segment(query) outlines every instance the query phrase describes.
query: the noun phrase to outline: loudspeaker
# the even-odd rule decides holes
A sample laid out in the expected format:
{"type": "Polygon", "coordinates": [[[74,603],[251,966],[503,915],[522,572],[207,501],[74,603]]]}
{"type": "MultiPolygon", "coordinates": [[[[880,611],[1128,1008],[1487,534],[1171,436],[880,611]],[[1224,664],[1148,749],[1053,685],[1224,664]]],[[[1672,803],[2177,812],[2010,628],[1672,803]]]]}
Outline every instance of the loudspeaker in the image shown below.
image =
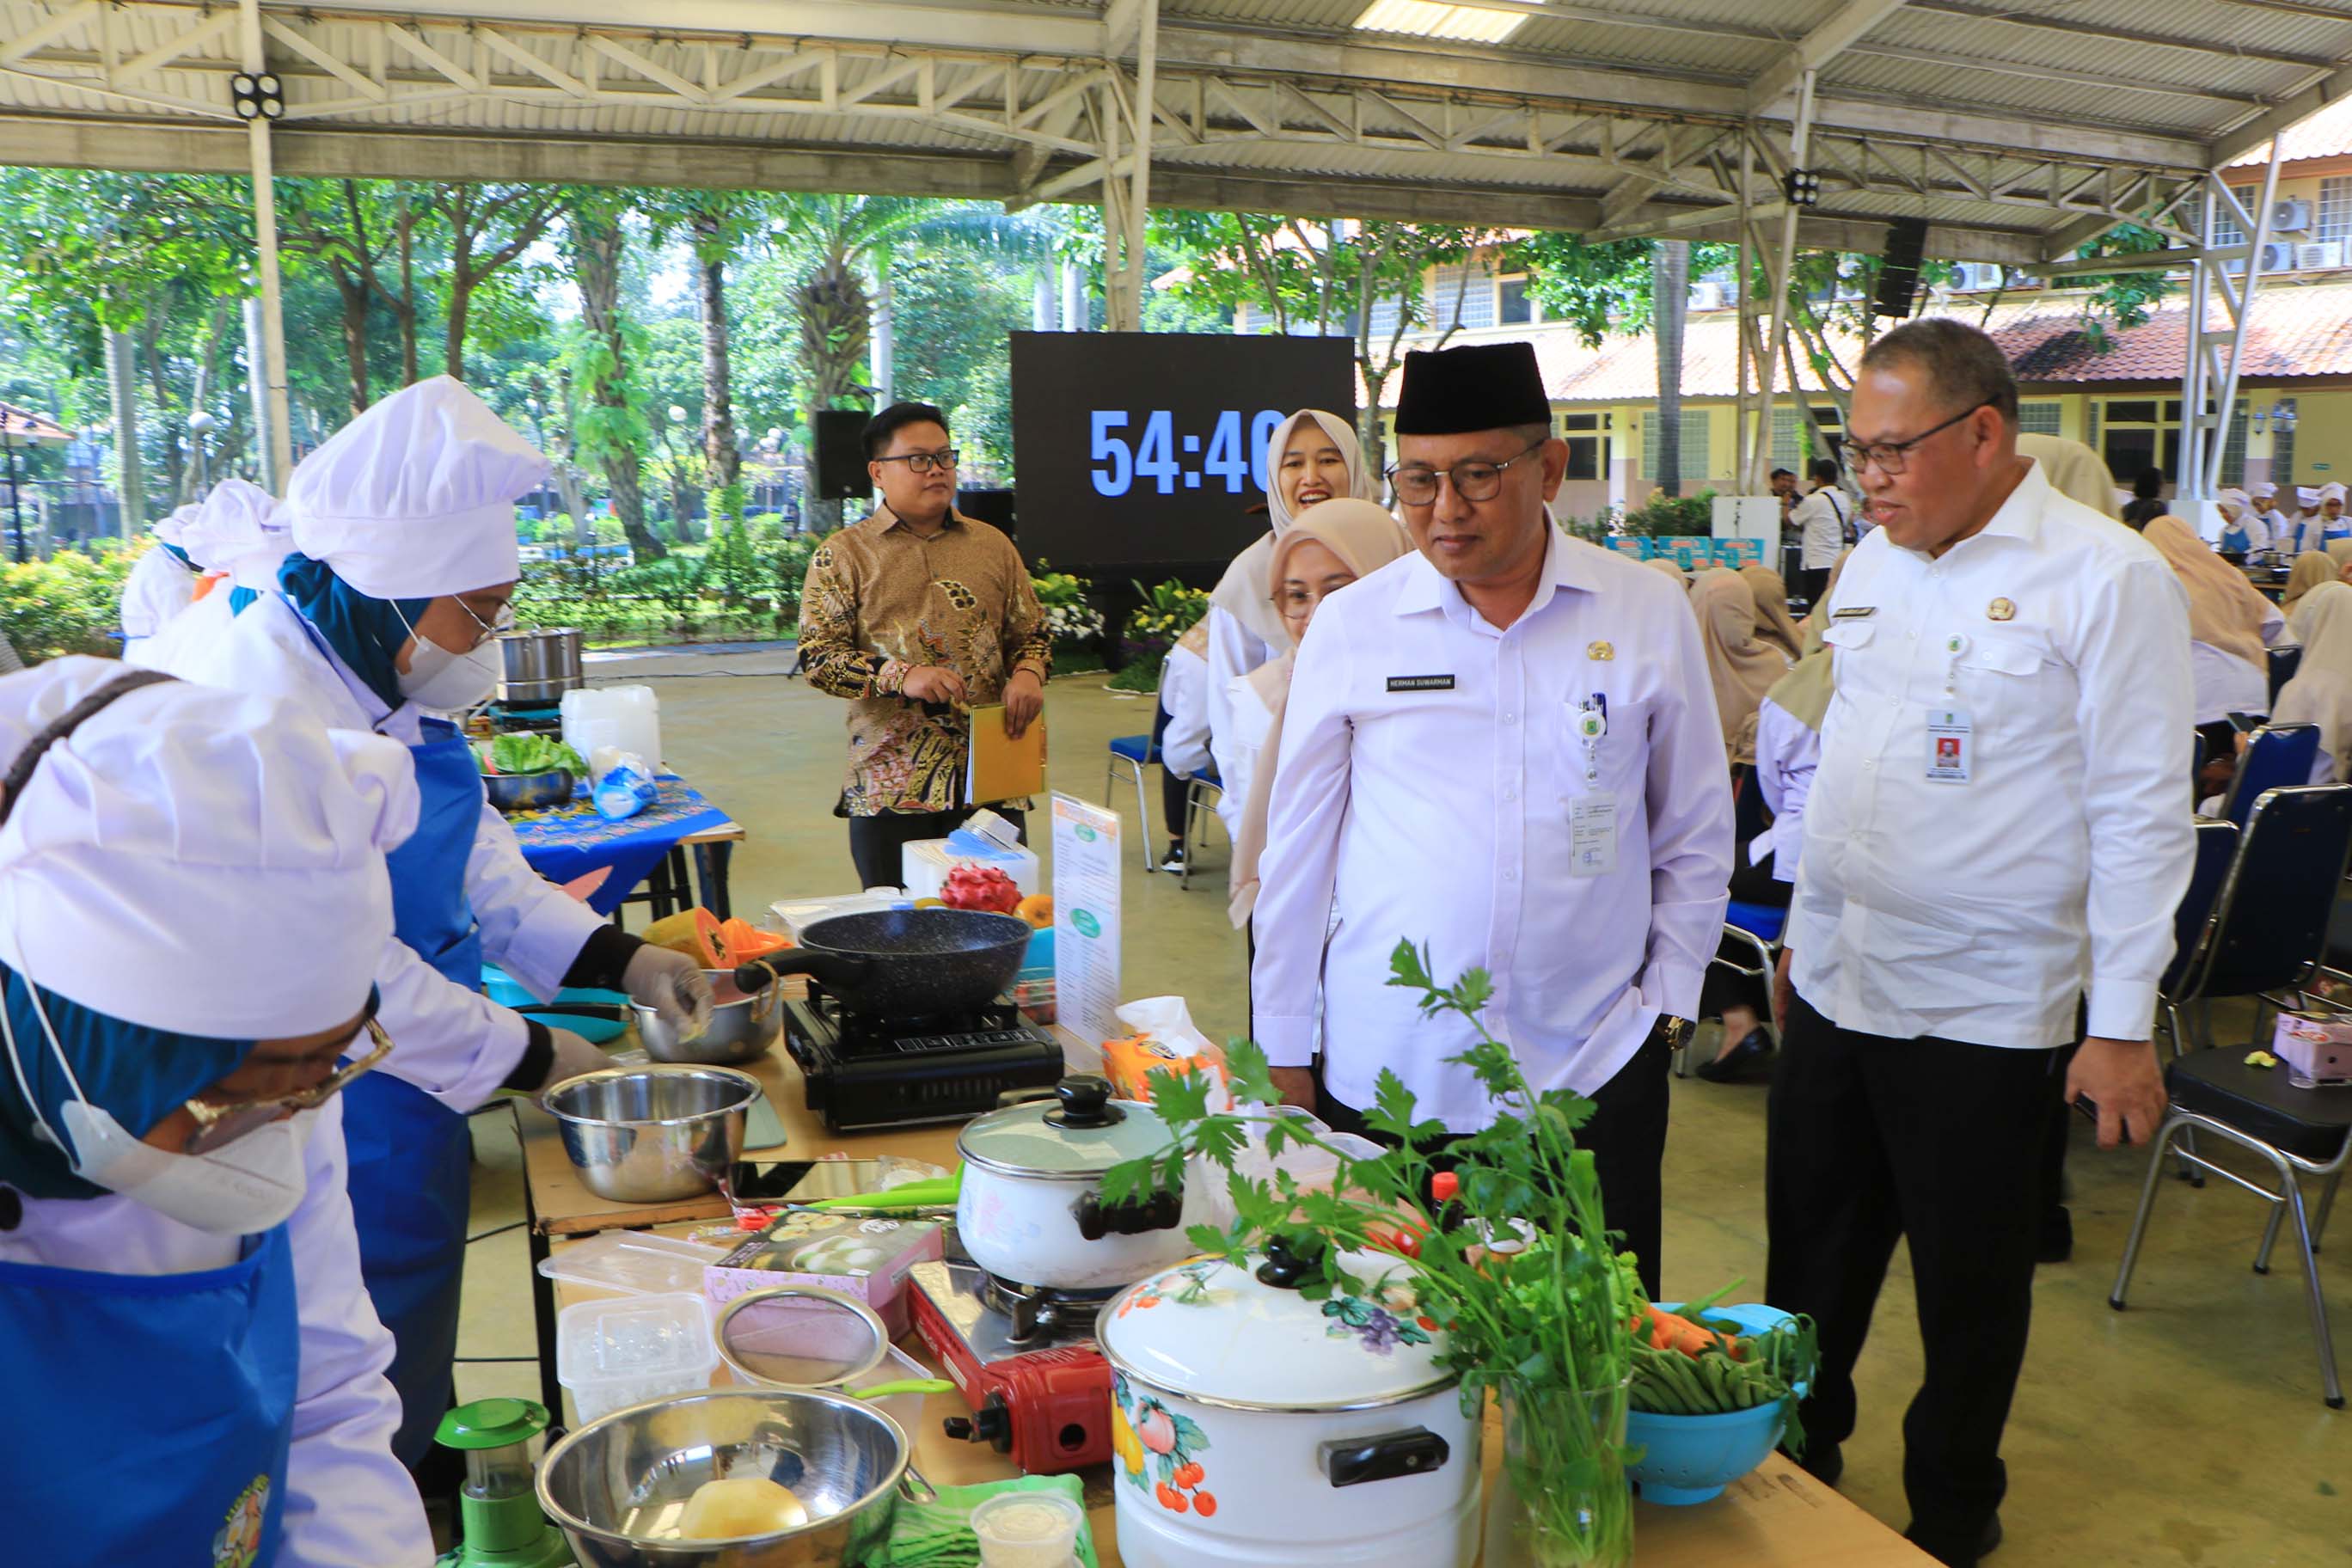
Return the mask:
{"type": "Polygon", "coordinates": [[[816,460],[816,483],[818,498],[827,500],[870,497],[872,490],[862,435],[872,416],[861,410],[818,410],[814,416],[814,434],[816,460]]]}
{"type": "Polygon", "coordinates": [[[988,523],[1003,531],[1009,537],[1017,539],[1015,518],[1014,492],[1008,489],[969,489],[960,491],[956,502],[958,510],[963,516],[988,523]]]}
{"type": "Polygon", "coordinates": [[[1911,315],[1929,225],[1922,218],[1900,218],[1891,223],[1887,246],[1873,300],[1873,316],[1906,319],[1911,315]]]}

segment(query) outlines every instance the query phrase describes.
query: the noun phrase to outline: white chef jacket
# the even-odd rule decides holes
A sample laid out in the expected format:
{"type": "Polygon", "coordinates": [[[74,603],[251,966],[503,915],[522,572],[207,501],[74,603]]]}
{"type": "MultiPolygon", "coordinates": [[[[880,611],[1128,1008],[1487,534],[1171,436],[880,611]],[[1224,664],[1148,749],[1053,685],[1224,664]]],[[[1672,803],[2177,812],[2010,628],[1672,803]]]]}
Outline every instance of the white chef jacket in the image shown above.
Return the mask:
{"type": "Polygon", "coordinates": [[[2302,542],[2302,531],[2299,521],[2290,521],[2283,511],[2273,508],[2261,514],[2273,550],[2288,556],[2301,552],[2305,547],[2302,542]]]}
{"type": "Polygon", "coordinates": [[[168,623],[154,637],[147,640],[138,662],[143,666],[186,679],[185,671],[195,663],[198,650],[224,635],[235,617],[229,604],[233,584],[225,579],[168,623]]]}
{"type": "MultiPolygon", "coordinates": [[[[1159,693],[1160,704],[1170,716],[1160,739],[1160,752],[1162,766],[1179,778],[1201,775],[1211,764],[1209,705],[1207,700],[1208,668],[1205,657],[1179,645],[1171,648],[1162,665],[1159,693]]],[[[1171,825],[1171,837],[1177,825],[1171,825]]]]}
{"type": "Polygon", "coordinates": [[[2190,654],[2193,722],[2200,725],[2223,721],[2232,710],[2266,717],[2271,706],[2266,671],[2232,654],[2201,642],[2191,642],[2190,654]]]}
{"type": "Polygon", "coordinates": [[[1837,493],[1835,485],[1823,485],[1808,493],[1792,510],[1790,522],[1799,528],[1802,550],[1801,565],[1804,570],[1825,570],[1833,566],[1845,546],[1845,528],[1854,510],[1850,500],[1837,493]]]}
{"type": "Polygon", "coordinates": [[[1207,613],[1209,650],[1206,697],[1209,745],[1223,785],[1216,810],[1229,836],[1238,827],[1247,797],[1245,790],[1235,786],[1228,768],[1235,763],[1232,738],[1234,729],[1231,689],[1234,679],[1258,668],[1273,658],[1276,651],[1232,614],[1213,605],[1207,613]]]}
{"type": "Polygon", "coordinates": [[[194,599],[196,573],[159,543],[152,545],[133,563],[124,582],[121,603],[121,623],[125,640],[127,660],[137,664],[142,642],[157,635],[176,616],[189,607],[194,599]]]}
{"type": "Polygon", "coordinates": [[[1542,582],[1528,610],[1507,630],[1491,626],[1416,552],[1385,566],[1323,603],[1304,641],[1287,700],[1255,921],[1254,1011],[1257,1037],[1274,1065],[1306,1066],[1314,1053],[1318,988],[1324,1006],[1324,1081],[1343,1103],[1371,1106],[1381,1069],[1394,1068],[1428,1116],[1460,1132],[1491,1122],[1494,1109],[1467,1069],[1448,1060],[1475,1038],[1459,1016],[1423,1017],[1415,995],[1385,984],[1399,940],[1427,945],[1432,976],[1447,983],[1481,965],[1495,980],[1486,1026],[1514,1047],[1533,1087],[1597,1090],[1638,1051],[1660,1013],[1695,1014],[1704,971],[1718,942],[1734,840],[1723,741],[1695,620],[1682,588],[1638,563],[1551,531],[1542,582]],[[1571,875],[1571,809],[1580,798],[1615,802],[1615,868],[1598,876],[1571,875]],[[1606,699],[1607,733],[1592,748],[1600,777],[1589,783],[1579,706],[1596,693],[1606,699]]]}
{"type": "Polygon", "coordinates": [[[1934,560],[1874,532],[1847,559],[1824,637],[1836,650],[1836,689],[1823,726],[1823,755],[1805,807],[1805,840],[1787,935],[1796,988],[1823,1015],[1845,1028],[1899,1039],[1930,1036],[1996,1047],[2045,1048],[2073,1039],[2077,999],[2087,990],[2091,1035],[2126,1039],[2148,1038],[2158,982],[2173,952],[2173,913],[2189,877],[2193,848],[2182,784],[2189,770],[2191,684],[2185,595],[2165,561],[2136,533],[2054,491],[2036,465],[1982,530],[1934,560]],[[1930,711],[1946,708],[1967,715],[1971,777],[1963,784],[1928,781],[1930,711]]]}
{"type": "MultiPolygon", "coordinates": [[[[528,1026],[520,1015],[444,979],[397,938],[389,942],[375,978],[381,995],[379,1018],[398,1047],[377,1070],[402,1079],[462,1113],[487,1103],[518,1065],[529,1043],[528,1026]]],[[[299,614],[282,595],[267,595],[251,605],[209,648],[192,651],[184,677],[227,689],[278,696],[295,701],[330,728],[375,731],[414,746],[423,714],[411,703],[391,711],[332,653],[312,641],[299,614]]],[[[466,872],[466,885],[488,963],[495,963],[541,1001],[552,998],[587,940],[604,923],[594,912],[530,870],[504,817],[484,804],[466,872]]]]}
{"type": "Polygon", "coordinates": [[[1754,778],[1773,821],[1748,844],[1748,864],[1759,864],[1767,855],[1774,856],[1773,880],[1793,884],[1801,860],[1804,805],[1821,759],[1821,735],[1767,697],[1759,705],[1755,751],[1754,778]]]}
{"type": "MultiPolygon", "coordinates": [[[[308,1186],[288,1232],[295,1273],[299,1356],[279,1563],[282,1568],[425,1568],[436,1560],[428,1526],[414,1481],[390,1451],[400,1416],[399,1400],[385,1374],[394,1349],[362,1283],[353,1222],[346,1191],[345,1150],[339,1098],[314,1117],[305,1150],[308,1186]]],[[[0,1261],[124,1275],[187,1273],[228,1267],[239,1258],[242,1241],[185,1226],[127,1197],[109,1194],[86,1200],[23,1197],[23,1218],[14,1230],[0,1231],[0,1261]]]]}
{"type": "Polygon", "coordinates": [[[1233,679],[1226,694],[1227,724],[1219,768],[1224,795],[1246,802],[1254,774],[1265,761],[1262,754],[1273,722],[1273,714],[1248,675],[1233,679]]]}

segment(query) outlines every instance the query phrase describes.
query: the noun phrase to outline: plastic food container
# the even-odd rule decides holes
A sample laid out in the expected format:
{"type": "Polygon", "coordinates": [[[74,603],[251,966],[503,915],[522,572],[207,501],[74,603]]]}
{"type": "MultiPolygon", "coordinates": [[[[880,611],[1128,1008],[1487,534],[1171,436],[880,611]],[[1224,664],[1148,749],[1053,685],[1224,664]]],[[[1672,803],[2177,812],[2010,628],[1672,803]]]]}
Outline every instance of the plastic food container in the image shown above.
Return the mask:
{"type": "Polygon", "coordinates": [[[974,1507],[969,1520],[980,1545],[982,1568],[1066,1568],[1073,1560],[1076,1537],[1086,1514],[1068,1498],[1053,1493],[1024,1489],[1003,1492],[974,1507]]]}
{"type": "Polygon", "coordinates": [[[572,1394],[578,1425],[642,1402],[707,1388],[719,1359],[701,1297],[675,1293],[575,1303],[562,1310],[558,1321],[558,1379],[572,1394]]]}
{"type": "Polygon", "coordinates": [[[595,1236],[539,1263],[538,1270],[543,1277],[633,1296],[702,1293],[705,1270],[727,1256],[723,1248],[648,1232],[612,1231],[595,1236]]]}
{"type": "Polygon", "coordinates": [[[567,690],[559,701],[562,739],[585,759],[600,747],[610,746],[623,752],[633,752],[656,767],[662,760],[657,697],[652,688],[641,684],[567,690]]]}

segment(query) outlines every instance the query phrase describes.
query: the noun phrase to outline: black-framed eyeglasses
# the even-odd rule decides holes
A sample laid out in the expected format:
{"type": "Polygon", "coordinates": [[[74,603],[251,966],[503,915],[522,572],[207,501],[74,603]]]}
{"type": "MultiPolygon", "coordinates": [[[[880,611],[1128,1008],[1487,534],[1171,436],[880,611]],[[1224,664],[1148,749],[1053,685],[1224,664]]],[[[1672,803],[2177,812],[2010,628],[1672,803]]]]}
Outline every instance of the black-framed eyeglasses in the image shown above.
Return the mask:
{"type": "Polygon", "coordinates": [[[1475,502],[1492,499],[1499,492],[1503,472],[1538,452],[1549,439],[1549,436],[1527,447],[1510,459],[1498,463],[1475,460],[1458,464],[1443,471],[1425,466],[1393,465],[1385,472],[1398,500],[1408,506],[1432,505],[1438,496],[1440,479],[1446,479],[1463,500],[1475,502]]]}
{"type": "Polygon", "coordinates": [[[197,1126],[182,1152],[195,1156],[222,1147],[286,1114],[320,1108],[354,1080],[380,1064],[394,1048],[390,1036],[373,1016],[361,1026],[372,1047],[336,1070],[331,1077],[314,1088],[274,1099],[218,1106],[196,1098],[184,1104],[197,1126]]]}
{"type": "Polygon", "coordinates": [[[1838,444],[1838,450],[1849,471],[1858,476],[1864,464],[1874,466],[1888,476],[1901,475],[1906,470],[1908,452],[1934,436],[1969,418],[1979,409],[1992,405],[1992,400],[1985,400],[1966,409],[1926,431],[1900,442],[1866,444],[1843,441],[1838,444]]]}
{"type": "Polygon", "coordinates": [[[929,473],[936,468],[951,471],[959,467],[960,452],[953,447],[935,452],[920,452],[881,458],[874,460],[882,463],[904,462],[911,473],[919,475],[929,473]]]}
{"type": "Polygon", "coordinates": [[[478,648],[489,639],[513,630],[516,624],[515,611],[511,601],[501,605],[491,621],[485,621],[463,597],[457,597],[456,602],[479,630],[473,646],[478,648]]]}

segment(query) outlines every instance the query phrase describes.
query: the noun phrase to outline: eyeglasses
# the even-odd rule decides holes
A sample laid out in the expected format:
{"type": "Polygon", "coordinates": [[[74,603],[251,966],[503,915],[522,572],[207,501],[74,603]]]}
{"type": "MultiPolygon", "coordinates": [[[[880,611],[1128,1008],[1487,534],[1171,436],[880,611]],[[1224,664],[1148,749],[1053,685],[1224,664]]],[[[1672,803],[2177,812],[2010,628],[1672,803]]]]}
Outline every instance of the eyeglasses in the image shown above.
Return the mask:
{"type": "Polygon", "coordinates": [[[1460,500],[1475,502],[1492,499],[1499,492],[1503,472],[1538,451],[1547,443],[1540,439],[1505,462],[1467,461],[1443,471],[1424,466],[1392,466],[1385,473],[1399,501],[1411,506],[1427,506],[1436,501],[1441,478],[1448,481],[1460,500]]]}
{"type": "Polygon", "coordinates": [[[935,468],[952,471],[958,468],[960,454],[955,448],[949,448],[938,452],[925,453],[919,452],[874,459],[879,463],[905,462],[911,473],[919,475],[929,473],[935,468]]]}
{"type": "Polygon", "coordinates": [[[1875,466],[1885,475],[1896,476],[1906,472],[1908,452],[1934,436],[1967,419],[1981,408],[1993,405],[1991,400],[1986,400],[1968,408],[1917,436],[1899,442],[1869,444],[1841,441],[1838,449],[1849,470],[1858,476],[1864,465],[1875,466]]]}
{"type": "Polygon", "coordinates": [[[341,1068],[322,1083],[311,1089],[272,1100],[218,1106],[196,1099],[184,1103],[197,1127],[182,1151],[188,1155],[199,1155],[216,1150],[286,1114],[320,1108],[355,1079],[378,1066],[393,1049],[393,1040],[378,1022],[371,1017],[362,1025],[373,1048],[341,1068]]]}
{"type": "Polygon", "coordinates": [[[473,645],[477,649],[490,638],[513,631],[516,623],[514,606],[510,601],[501,605],[491,621],[484,621],[464,598],[458,597],[455,601],[480,630],[473,645]]]}

